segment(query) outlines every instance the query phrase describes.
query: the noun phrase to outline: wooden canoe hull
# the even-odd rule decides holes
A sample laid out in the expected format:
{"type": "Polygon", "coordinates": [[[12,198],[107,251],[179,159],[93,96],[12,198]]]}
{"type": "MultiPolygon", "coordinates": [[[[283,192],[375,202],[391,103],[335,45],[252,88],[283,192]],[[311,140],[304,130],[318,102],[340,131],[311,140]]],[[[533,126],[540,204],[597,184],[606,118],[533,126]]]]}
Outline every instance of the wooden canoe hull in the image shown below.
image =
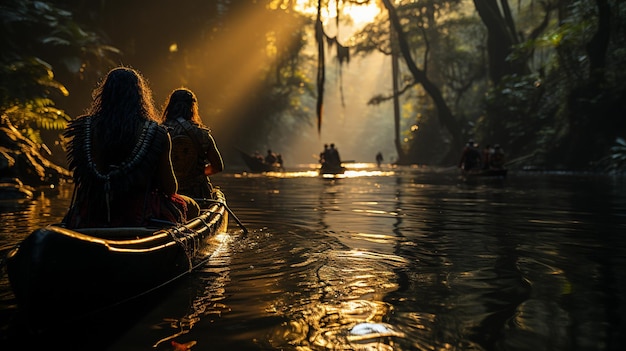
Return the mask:
{"type": "Polygon", "coordinates": [[[468,177],[506,177],[508,170],[506,169],[477,169],[479,170],[462,171],[462,175],[468,177]]]}
{"type": "Polygon", "coordinates": [[[345,167],[340,165],[336,166],[327,164],[324,164],[320,167],[319,172],[321,175],[326,174],[344,174],[346,170],[346,168],[345,167]]]}
{"type": "Polygon", "coordinates": [[[81,318],[132,300],[175,281],[206,261],[210,255],[211,240],[215,234],[226,231],[228,219],[225,203],[216,202],[204,209],[201,215],[185,224],[159,229],[141,227],[111,228],[96,228],[72,230],[56,225],[50,225],[36,230],[24,239],[7,257],[7,270],[10,282],[18,303],[19,310],[33,327],[63,320],[81,318]]]}

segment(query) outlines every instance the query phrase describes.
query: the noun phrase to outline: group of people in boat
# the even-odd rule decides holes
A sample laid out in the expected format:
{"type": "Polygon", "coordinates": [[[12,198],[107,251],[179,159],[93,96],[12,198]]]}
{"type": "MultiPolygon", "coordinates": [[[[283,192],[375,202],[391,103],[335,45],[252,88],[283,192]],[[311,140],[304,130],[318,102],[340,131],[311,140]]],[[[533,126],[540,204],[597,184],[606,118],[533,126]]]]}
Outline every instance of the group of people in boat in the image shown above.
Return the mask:
{"type": "Polygon", "coordinates": [[[258,164],[263,164],[283,169],[283,159],[281,154],[273,152],[271,149],[268,149],[266,154],[264,157],[259,151],[255,151],[253,157],[260,163],[258,164]]]}
{"type": "Polygon", "coordinates": [[[137,70],[127,67],[118,67],[111,70],[93,93],[93,100],[86,113],[71,121],[64,132],[64,136],[67,140],[67,156],[69,169],[73,172],[74,192],[69,210],[62,222],[68,228],[134,226],[145,226],[164,221],[168,223],[183,223],[199,214],[200,208],[195,198],[210,198],[213,190],[209,176],[222,171],[224,167],[223,160],[209,128],[203,124],[199,114],[197,96],[187,88],[174,89],[167,99],[161,113],[157,112],[147,80],[137,70]]]}
{"type": "Polygon", "coordinates": [[[499,170],[504,169],[505,159],[505,155],[503,149],[499,144],[496,144],[492,147],[489,143],[481,150],[479,144],[472,139],[470,139],[464,148],[462,152],[458,167],[465,171],[484,170],[499,170]]]}
{"type": "Polygon", "coordinates": [[[341,159],[337,148],[333,142],[329,144],[324,144],[324,148],[322,152],[320,152],[319,157],[319,162],[322,167],[341,167],[341,159]]]}

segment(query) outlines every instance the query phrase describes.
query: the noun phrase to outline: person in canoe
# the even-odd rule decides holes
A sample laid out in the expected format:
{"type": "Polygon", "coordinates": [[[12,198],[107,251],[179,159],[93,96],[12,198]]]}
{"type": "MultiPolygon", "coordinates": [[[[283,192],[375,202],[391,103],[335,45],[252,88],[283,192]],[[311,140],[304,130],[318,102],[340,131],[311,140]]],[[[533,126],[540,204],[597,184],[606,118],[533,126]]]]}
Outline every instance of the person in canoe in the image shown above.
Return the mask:
{"type": "Polygon", "coordinates": [[[181,223],[198,215],[199,207],[195,201],[177,193],[178,186],[170,159],[171,140],[166,128],[159,125],[153,102],[152,93],[146,81],[138,71],[124,66],[110,70],[106,77],[93,92],[93,100],[86,113],[71,121],[64,132],[67,142],[67,155],[69,170],[73,172],[74,192],[72,202],[62,224],[69,228],[138,226],[153,225],[154,220],[181,223]]]}
{"type": "Polygon", "coordinates": [[[324,144],[324,151],[320,155],[320,164],[321,162],[320,171],[321,174],[338,174],[342,173],[346,170],[342,165],[341,159],[339,155],[338,149],[336,148],[334,143],[331,143],[329,148],[327,144],[324,144]]]}
{"type": "Polygon", "coordinates": [[[383,161],[384,160],[383,157],[382,153],[379,151],[375,156],[376,163],[378,168],[380,168],[383,161]]]}
{"type": "Polygon", "coordinates": [[[340,167],[341,165],[341,159],[337,148],[336,148],[334,143],[331,143],[329,148],[324,152],[324,160],[327,165],[334,167],[340,167]]]}
{"type": "Polygon", "coordinates": [[[482,155],[481,159],[482,165],[482,169],[485,170],[489,169],[491,161],[490,161],[492,153],[493,153],[493,149],[488,143],[482,150],[482,155]]]}
{"type": "Polygon", "coordinates": [[[323,150],[319,155],[319,162],[322,166],[326,163],[326,159],[328,155],[329,150],[329,146],[328,144],[324,144],[323,146],[323,150]]]}
{"type": "Polygon", "coordinates": [[[261,153],[257,150],[256,149],[253,155],[251,155],[259,164],[263,164],[265,163],[265,159],[261,153]]]}
{"type": "Polygon", "coordinates": [[[265,158],[264,162],[269,165],[274,165],[276,162],[277,164],[277,155],[270,149],[268,149],[265,158]]]}
{"type": "Polygon", "coordinates": [[[470,139],[464,149],[463,149],[459,163],[459,167],[465,171],[475,170],[481,168],[481,154],[478,148],[477,144],[475,144],[474,140],[470,139]]]}
{"type": "Polygon", "coordinates": [[[284,163],[283,159],[282,154],[278,153],[277,155],[276,153],[277,162],[280,168],[283,169],[284,169],[284,163]]]}
{"type": "Polygon", "coordinates": [[[489,163],[490,169],[500,170],[504,169],[505,160],[505,156],[504,152],[502,148],[499,144],[495,144],[494,149],[493,147],[493,152],[490,157],[489,163]]]}
{"type": "Polygon", "coordinates": [[[173,91],[166,101],[161,123],[167,127],[172,138],[172,162],[179,185],[179,192],[195,198],[211,198],[213,189],[209,176],[223,171],[224,165],[221,155],[209,128],[204,125],[199,114],[198,99],[192,91],[186,88],[181,88],[173,91]]]}

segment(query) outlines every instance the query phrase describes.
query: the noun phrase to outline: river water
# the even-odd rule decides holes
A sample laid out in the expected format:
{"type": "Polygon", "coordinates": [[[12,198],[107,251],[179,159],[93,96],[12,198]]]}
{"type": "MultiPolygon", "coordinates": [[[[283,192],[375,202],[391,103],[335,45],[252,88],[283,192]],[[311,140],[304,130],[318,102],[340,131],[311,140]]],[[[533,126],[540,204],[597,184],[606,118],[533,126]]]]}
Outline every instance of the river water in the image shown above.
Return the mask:
{"type": "MultiPolygon", "coordinates": [[[[225,191],[230,209],[249,231],[245,235],[234,219],[208,264],[159,297],[159,301],[132,318],[120,315],[94,327],[70,325],[62,327],[62,349],[93,350],[427,350],[621,350],[626,343],[626,178],[575,174],[510,173],[506,179],[462,179],[452,171],[418,168],[376,168],[371,165],[357,165],[342,178],[321,178],[305,168],[274,174],[227,173],[214,176],[211,181],[225,191]]],[[[61,219],[69,202],[72,188],[65,186],[38,194],[34,200],[0,202],[0,249],[4,253],[35,228],[61,219]]],[[[0,343],[22,345],[41,336],[28,334],[14,325],[17,309],[5,273],[0,278],[0,343]]]]}

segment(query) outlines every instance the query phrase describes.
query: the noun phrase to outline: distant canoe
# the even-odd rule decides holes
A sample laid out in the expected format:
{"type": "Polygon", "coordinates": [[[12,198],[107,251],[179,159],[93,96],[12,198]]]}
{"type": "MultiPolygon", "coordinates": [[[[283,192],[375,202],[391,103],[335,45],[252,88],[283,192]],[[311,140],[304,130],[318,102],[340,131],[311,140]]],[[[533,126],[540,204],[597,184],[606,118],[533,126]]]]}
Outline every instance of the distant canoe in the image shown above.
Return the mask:
{"type": "Polygon", "coordinates": [[[242,158],[246,165],[252,173],[275,172],[279,172],[283,170],[282,166],[278,163],[268,164],[253,156],[241,150],[238,150],[242,158]]]}
{"type": "Polygon", "coordinates": [[[502,178],[506,177],[508,170],[506,169],[478,169],[474,170],[468,170],[470,171],[464,170],[462,171],[462,175],[466,177],[493,177],[502,178]]]}
{"type": "Polygon", "coordinates": [[[319,172],[321,175],[326,174],[342,174],[344,173],[346,169],[343,165],[338,165],[322,164],[320,168],[319,172]]]}

